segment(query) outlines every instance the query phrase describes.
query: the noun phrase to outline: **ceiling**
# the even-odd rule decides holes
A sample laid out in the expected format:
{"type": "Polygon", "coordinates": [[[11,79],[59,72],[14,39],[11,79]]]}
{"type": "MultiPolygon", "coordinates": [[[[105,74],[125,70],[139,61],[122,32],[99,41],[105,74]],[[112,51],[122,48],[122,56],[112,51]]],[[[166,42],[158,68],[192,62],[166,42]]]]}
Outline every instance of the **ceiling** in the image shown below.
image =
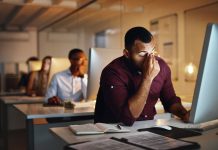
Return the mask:
{"type": "Polygon", "coordinates": [[[69,30],[76,27],[80,26],[84,26],[89,27],[94,26],[99,23],[108,19],[118,16],[122,13],[136,12],[142,12],[144,4],[153,1],[151,0],[0,0],[0,31],[22,31],[31,28],[37,29],[39,31],[52,27],[54,29],[60,29],[60,28],[69,30]]]}

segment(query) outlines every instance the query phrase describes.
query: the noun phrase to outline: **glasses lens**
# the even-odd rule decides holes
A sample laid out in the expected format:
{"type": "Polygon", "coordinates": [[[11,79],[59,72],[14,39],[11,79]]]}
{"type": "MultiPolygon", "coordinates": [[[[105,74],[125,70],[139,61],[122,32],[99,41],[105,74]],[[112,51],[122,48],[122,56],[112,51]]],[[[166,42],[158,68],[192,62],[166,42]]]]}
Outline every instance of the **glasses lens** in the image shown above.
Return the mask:
{"type": "Polygon", "coordinates": [[[143,51],[142,51],[138,53],[139,56],[144,57],[146,54],[147,53],[149,52],[143,51]]]}

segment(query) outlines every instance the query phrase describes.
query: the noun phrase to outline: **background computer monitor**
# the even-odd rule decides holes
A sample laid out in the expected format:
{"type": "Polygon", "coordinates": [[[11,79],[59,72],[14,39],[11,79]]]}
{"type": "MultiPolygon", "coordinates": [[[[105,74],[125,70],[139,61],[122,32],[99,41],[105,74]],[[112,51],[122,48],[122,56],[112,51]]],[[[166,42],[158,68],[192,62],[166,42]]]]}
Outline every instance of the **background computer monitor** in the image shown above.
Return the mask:
{"type": "Polygon", "coordinates": [[[95,100],[96,98],[99,87],[100,80],[100,76],[102,71],[105,66],[109,64],[112,60],[123,55],[121,49],[114,49],[96,48],[91,48],[89,51],[89,59],[88,74],[88,78],[87,95],[87,100],[95,100]]]}
{"type": "Polygon", "coordinates": [[[218,24],[208,24],[206,31],[200,62],[198,74],[195,88],[192,105],[190,117],[190,122],[195,123],[200,123],[216,119],[218,119],[218,87],[218,57],[218,24]]]}
{"type": "Polygon", "coordinates": [[[49,85],[52,78],[54,74],[55,74],[64,70],[68,69],[70,66],[70,62],[68,58],[52,58],[51,61],[50,71],[49,76],[49,80],[48,84],[49,82],[48,86],[49,85]]]}
{"type": "Polygon", "coordinates": [[[40,70],[42,65],[42,61],[40,60],[36,60],[38,61],[29,61],[29,71],[31,72],[32,71],[36,71],[40,70]]]}

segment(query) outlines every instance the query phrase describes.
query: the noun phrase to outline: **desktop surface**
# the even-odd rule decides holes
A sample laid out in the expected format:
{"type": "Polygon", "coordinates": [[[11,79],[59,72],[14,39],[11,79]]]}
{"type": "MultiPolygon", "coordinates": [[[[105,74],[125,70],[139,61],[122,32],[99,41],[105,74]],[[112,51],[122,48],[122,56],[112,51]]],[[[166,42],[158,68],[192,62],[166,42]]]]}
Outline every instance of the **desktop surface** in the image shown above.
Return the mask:
{"type": "MultiPolygon", "coordinates": [[[[132,132],[128,133],[120,133],[106,134],[94,135],[78,136],[74,135],[70,130],[69,127],[64,127],[50,128],[50,129],[54,134],[55,132],[54,136],[56,136],[66,142],[66,144],[71,144],[88,141],[92,141],[109,138],[114,137],[121,137],[130,135],[134,135],[138,133],[137,130],[141,128],[148,128],[156,125],[157,123],[158,125],[158,120],[149,120],[147,121],[137,121],[130,127],[128,127],[124,126],[132,132]]],[[[192,142],[196,142],[200,144],[202,150],[203,149],[217,149],[218,143],[217,144],[218,138],[218,128],[217,128],[202,132],[202,135],[198,136],[195,136],[186,138],[182,138],[182,140],[186,140],[192,142]]],[[[166,117],[165,120],[167,120],[166,117]]],[[[170,118],[167,119],[170,120],[170,118]]]]}
{"type": "Polygon", "coordinates": [[[0,101],[4,102],[6,104],[19,104],[34,103],[43,103],[44,101],[44,97],[38,97],[22,96],[0,96],[0,101]]]}
{"type": "Polygon", "coordinates": [[[79,106],[81,107],[76,107],[73,109],[67,109],[63,107],[56,106],[52,107],[44,107],[43,104],[18,104],[13,106],[25,115],[27,119],[45,118],[60,117],[66,117],[79,116],[83,116],[94,115],[94,107],[91,105],[85,105],[85,107],[79,106]]]}

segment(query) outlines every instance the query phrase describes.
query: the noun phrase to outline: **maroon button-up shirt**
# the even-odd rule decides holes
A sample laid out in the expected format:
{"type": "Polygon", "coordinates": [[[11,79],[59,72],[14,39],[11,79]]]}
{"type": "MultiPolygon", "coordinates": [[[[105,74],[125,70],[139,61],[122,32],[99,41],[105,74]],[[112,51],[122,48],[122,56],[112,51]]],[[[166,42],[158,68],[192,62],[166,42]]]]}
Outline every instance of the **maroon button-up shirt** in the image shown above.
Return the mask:
{"type": "Polygon", "coordinates": [[[123,56],[114,60],[108,65],[104,69],[102,72],[100,82],[100,87],[98,92],[95,110],[95,119],[94,117],[95,122],[115,123],[122,122],[127,125],[132,125],[135,120],[148,120],[153,119],[156,112],[155,105],[160,98],[165,110],[168,111],[170,106],[175,103],[181,102],[180,98],[176,96],[172,83],[171,78],[171,74],[170,69],[166,63],[160,58],[156,57],[160,66],[160,71],[153,81],[151,85],[149,94],[144,108],[139,117],[135,119],[132,115],[129,109],[128,103],[128,99],[137,91],[140,85],[142,78],[141,73],[135,69],[129,60],[123,56]]]}

